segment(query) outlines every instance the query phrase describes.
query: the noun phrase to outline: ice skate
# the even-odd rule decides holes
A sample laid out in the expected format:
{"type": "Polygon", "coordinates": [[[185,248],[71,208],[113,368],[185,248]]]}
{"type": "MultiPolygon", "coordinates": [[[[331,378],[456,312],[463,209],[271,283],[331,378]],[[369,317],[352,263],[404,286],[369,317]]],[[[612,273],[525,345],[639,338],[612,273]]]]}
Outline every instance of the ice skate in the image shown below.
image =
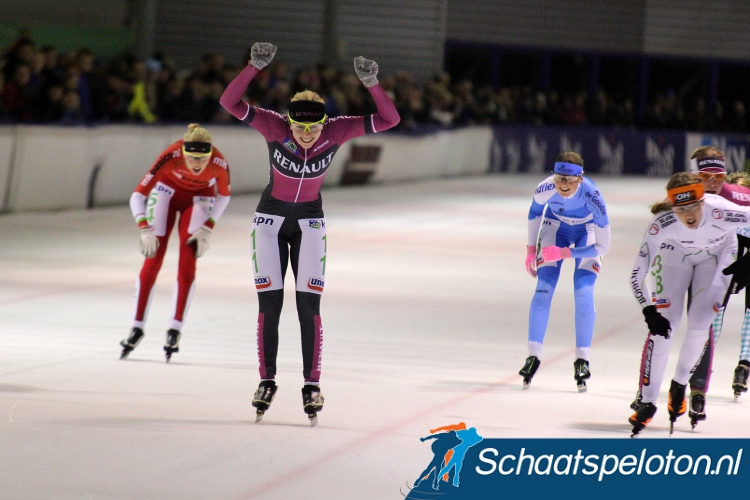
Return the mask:
{"type": "Polygon", "coordinates": [[[306,384],[302,389],[302,396],[305,413],[308,415],[310,426],[313,427],[317,425],[317,412],[321,412],[323,408],[324,398],[320,391],[319,387],[314,385],[306,384]]]}
{"type": "Polygon", "coordinates": [[[706,420],[705,407],[705,394],[703,391],[693,390],[690,395],[690,402],[689,415],[691,422],[691,426],[694,430],[698,422],[706,420]]]}
{"type": "Polygon", "coordinates": [[[652,403],[645,403],[641,402],[633,415],[632,414],[628,421],[633,427],[631,437],[634,437],[649,424],[657,411],[657,407],[652,403]]]}
{"type": "Polygon", "coordinates": [[[253,397],[252,406],[256,408],[256,418],[255,423],[259,423],[262,419],[265,412],[269,409],[272,402],[278,389],[278,387],[274,380],[264,380],[266,381],[261,381],[257,390],[253,397]]]}
{"type": "Polygon", "coordinates": [[[574,377],[577,383],[579,393],[586,392],[587,390],[586,380],[590,378],[591,374],[589,370],[589,361],[579,358],[574,361],[574,377]]]}
{"type": "Polygon", "coordinates": [[[635,411],[639,410],[638,409],[638,406],[641,404],[642,400],[642,394],[640,389],[637,390],[636,396],[632,403],[630,404],[630,408],[635,411]]]}
{"type": "Polygon", "coordinates": [[[538,357],[534,356],[529,356],[526,360],[524,365],[519,373],[523,378],[523,391],[528,389],[532,379],[538,369],[540,365],[540,361],[538,357]]]}
{"type": "Polygon", "coordinates": [[[670,419],[670,436],[672,435],[674,428],[674,424],[679,416],[683,415],[687,410],[687,405],[685,395],[686,385],[677,383],[676,381],[672,380],[668,397],[668,408],[670,419]]]}
{"type": "Polygon", "coordinates": [[[121,354],[120,359],[125,359],[137,346],[145,335],[142,329],[134,326],[130,335],[127,339],[121,341],[120,344],[123,348],[121,354]]]}
{"type": "Polygon", "coordinates": [[[748,390],[748,375],[750,368],[750,362],[743,360],[739,362],[739,363],[734,372],[732,387],[734,394],[734,400],[737,401],[740,395],[748,390]]]}
{"type": "Polygon", "coordinates": [[[174,329],[168,329],[166,336],[166,341],[164,346],[164,350],[166,354],[166,361],[169,362],[173,353],[179,352],[179,342],[181,335],[181,331],[174,329]]]}

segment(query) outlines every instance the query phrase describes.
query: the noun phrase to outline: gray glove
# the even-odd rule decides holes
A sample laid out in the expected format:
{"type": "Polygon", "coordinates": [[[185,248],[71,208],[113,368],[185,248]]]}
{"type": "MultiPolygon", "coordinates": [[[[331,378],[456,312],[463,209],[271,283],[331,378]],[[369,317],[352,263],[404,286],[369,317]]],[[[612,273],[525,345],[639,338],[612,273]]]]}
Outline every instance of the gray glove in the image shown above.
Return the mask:
{"type": "Polygon", "coordinates": [[[366,59],[361,56],[359,56],[354,59],[354,65],[355,71],[358,77],[367,88],[371,87],[379,83],[377,77],[378,69],[378,65],[374,60],[366,59]]]}
{"type": "Polygon", "coordinates": [[[276,52],[277,48],[276,46],[270,43],[261,42],[257,42],[251,46],[251,57],[250,64],[257,69],[261,70],[271,62],[276,52]]]}

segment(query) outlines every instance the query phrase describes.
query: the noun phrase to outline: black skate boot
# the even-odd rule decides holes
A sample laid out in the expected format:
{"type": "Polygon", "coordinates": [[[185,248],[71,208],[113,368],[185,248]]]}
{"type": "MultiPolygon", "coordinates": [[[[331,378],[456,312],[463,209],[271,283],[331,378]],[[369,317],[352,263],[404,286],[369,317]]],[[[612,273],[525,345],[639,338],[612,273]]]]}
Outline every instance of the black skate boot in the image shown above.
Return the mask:
{"type": "Polygon", "coordinates": [[[687,410],[687,405],[685,395],[686,389],[686,385],[680,384],[673,380],[672,379],[668,397],[668,408],[670,419],[670,437],[673,432],[674,424],[679,416],[683,415],[687,410]]]}
{"type": "Polygon", "coordinates": [[[523,378],[523,391],[528,389],[532,379],[538,369],[540,365],[540,361],[538,357],[534,356],[529,356],[526,360],[524,365],[519,373],[523,378]]]}
{"type": "Polygon", "coordinates": [[[735,402],[741,394],[748,391],[748,376],[750,369],[750,362],[743,360],[739,362],[739,363],[734,372],[732,388],[734,392],[735,402]]]}
{"type": "Polygon", "coordinates": [[[164,346],[164,350],[166,354],[166,361],[169,362],[173,353],[179,352],[179,342],[181,335],[181,331],[174,329],[169,329],[166,334],[166,341],[164,346]]]}
{"type": "Polygon", "coordinates": [[[630,408],[635,411],[637,411],[640,404],[641,404],[642,400],[642,394],[640,389],[637,390],[636,396],[632,403],[631,402],[630,408]]]}
{"type": "Polygon", "coordinates": [[[705,407],[706,400],[705,397],[705,392],[697,390],[693,390],[690,394],[690,401],[689,416],[691,420],[691,425],[694,430],[698,422],[706,420],[705,407]]]}
{"type": "Polygon", "coordinates": [[[302,396],[305,413],[308,415],[310,426],[313,427],[317,425],[317,412],[321,412],[323,408],[324,398],[320,391],[320,387],[313,385],[307,384],[302,387],[302,396]]]}
{"type": "Polygon", "coordinates": [[[264,380],[266,381],[261,381],[257,390],[253,397],[252,406],[256,408],[256,419],[255,423],[259,423],[262,419],[265,412],[269,409],[272,402],[278,389],[278,387],[274,380],[264,380]]]}
{"type": "Polygon", "coordinates": [[[589,361],[585,360],[581,358],[579,358],[574,361],[574,377],[577,383],[579,393],[587,391],[587,386],[585,380],[589,379],[591,375],[589,368],[589,361]]]}
{"type": "Polygon", "coordinates": [[[657,411],[657,407],[652,403],[646,403],[640,402],[638,408],[628,421],[633,427],[631,437],[634,437],[649,424],[657,411]]]}
{"type": "Polygon", "coordinates": [[[137,346],[145,335],[142,329],[137,327],[133,327],[132,331],[128,339],[123,340],[119,343],[123,348],[121,354],[120,359],[123,359],[127,357],[129,353],[133,351],[137,346]]]}

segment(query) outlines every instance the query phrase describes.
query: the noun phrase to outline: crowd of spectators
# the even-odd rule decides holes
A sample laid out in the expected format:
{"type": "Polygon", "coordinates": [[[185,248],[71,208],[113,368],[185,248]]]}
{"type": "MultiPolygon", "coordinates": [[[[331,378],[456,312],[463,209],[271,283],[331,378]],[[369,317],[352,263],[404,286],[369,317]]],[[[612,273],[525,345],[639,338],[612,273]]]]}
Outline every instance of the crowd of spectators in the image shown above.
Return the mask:
{"type": "MultiPolygon", "coordinates": [[[[233,63],[216,53],[206,53],[193,69],[179,69],[167,55],[158,53],[145,61],[126,55],[103,60],[86,47],[70,52],[59,51],[52,45],[37,46],[27,32],[23,32],[4,50],[0,49],[0,123],[60,124],[133,123],[238,123],[218,104],[221,94],[249,57],[233,63]]],[[[632,99],[617,100],[602,89],[590,93],[585,90],[562,93],[553,89],[545,92],[527,85],[495,89],[489,85],[476,85],[468,80],[453,81],[448,73],[439,74],[424,85],[418,85],[411,74],[404,72],[388,74],[381,71],[380,82],[391,95],[401,115],[399,128],[409,130],[431,127],[447,127],[480,124],[517,124],[616,127],[705,131],[747,132],[749,128],[744,103],[738,100],[730,104],[727,113],[719,103],[710,110],[702,96],[685,103],[670,90],[653,95],[644,113],[637,114],[632,99]]],[[[245,97],[255,105],[285,113],[288,102],[297,90],[310,89],[325,97],[329,116],[366,114],[372,109],[372,103],[353,71],[345,72],[321,65],[292,70],[282,61],[275,62],[251,83],[245,97]]]]}

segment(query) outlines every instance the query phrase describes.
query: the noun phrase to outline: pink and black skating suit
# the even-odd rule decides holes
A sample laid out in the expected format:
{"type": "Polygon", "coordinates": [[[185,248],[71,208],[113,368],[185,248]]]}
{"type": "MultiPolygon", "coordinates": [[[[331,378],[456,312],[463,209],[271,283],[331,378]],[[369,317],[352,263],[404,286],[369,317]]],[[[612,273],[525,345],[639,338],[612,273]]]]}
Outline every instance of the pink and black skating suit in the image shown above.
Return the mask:
{"type": "Polygon", "coordinates": [[[290,261],[296,282],[296,301],[301,330],[303,358],[303,374],[306,382],[319,383],[322,356],[323,332],[320,316],[320,298],[325,285],[326,253],[326,230],[320,189],[333,157],[343,143],[354,138],[383,131],[395,126],[400,120],[396,107],[379,84],[368,89],[377,107],[377,113],[365,116],[347,116],[328,118],[317,141],[308,149],[304,149],[293,137],[287,117],[276,112],[252,106],[242,100],[246,88],[259,71],[249,64],[227,87],[219,102],[229,112],[261,133],[267,142],[270,166],[269,183],[263,192],[254,217],[251,236],[253,269],[259,300],[257,333],[260,379],[273,379],[276,374],[276,361],[278,346],[278,326],[283,300],[283,283],[288,261],[290,261]]]}

